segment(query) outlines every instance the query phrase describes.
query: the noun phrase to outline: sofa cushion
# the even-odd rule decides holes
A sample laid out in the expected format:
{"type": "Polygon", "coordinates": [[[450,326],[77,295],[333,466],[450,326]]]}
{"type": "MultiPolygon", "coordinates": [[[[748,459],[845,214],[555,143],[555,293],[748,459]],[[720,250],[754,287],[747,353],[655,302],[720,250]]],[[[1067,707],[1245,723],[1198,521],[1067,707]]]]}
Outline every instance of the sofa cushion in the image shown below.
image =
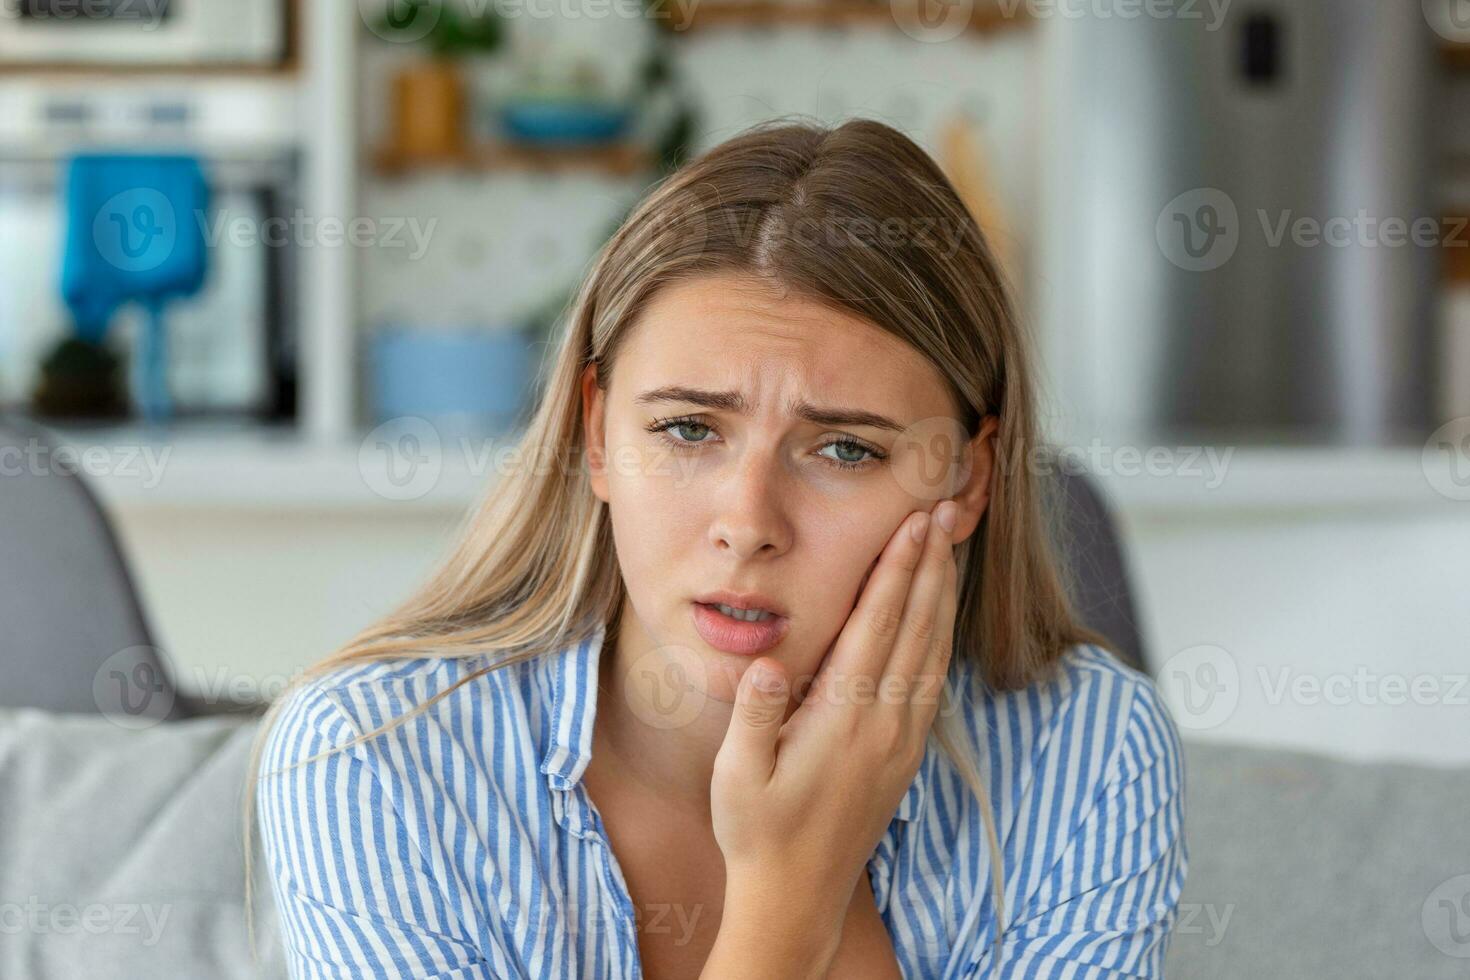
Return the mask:
{"type": "Polygon", "coordinates": [[[86,978],[274,978],[287,976],[267,876],[258,868],[254,895],[257,962],[252,962],[246,934],[241,829],[245,765],[256,723],[247,719],[209,718],[163,723],[139,730],[119,728],[102,716],[47,713],[32,709],[0,709],[0,976],[38,980],[86,978]]]}
{"type": "Polygon", "coordinates": [[[1167,976],[1201,980],[1249,977],[1330,978],[1465,978],[1470,968],[1470,771],[1395,764],[1365,764],[1249,747],[1185,741],[1185,823],[1190,867],[1167,963],[1167,976]]]}
{"type": "MultiPolygon", "coordinates": [[[[257,962],[252,962],[245,929],[240,819],[244,770],[256,722],[217,717],[165,723],[141,730],[121,729],[100,716],[67,715],[0,709],[0,977],[117,980],[178,978],[284,978],[286,974],[275,912],[258,850],[255,901],[257,962]]],[[[1470,970],[1470,827],[1463,802],[1470,797],[1470,774],[1463,770],[1335,761],[1316,756],[1186,741],[1186,823],[1190,868],[1168,960],[1168,976],[1196,980],[1253,977],[1311,978],[1464,977],[1470,970]]]]}

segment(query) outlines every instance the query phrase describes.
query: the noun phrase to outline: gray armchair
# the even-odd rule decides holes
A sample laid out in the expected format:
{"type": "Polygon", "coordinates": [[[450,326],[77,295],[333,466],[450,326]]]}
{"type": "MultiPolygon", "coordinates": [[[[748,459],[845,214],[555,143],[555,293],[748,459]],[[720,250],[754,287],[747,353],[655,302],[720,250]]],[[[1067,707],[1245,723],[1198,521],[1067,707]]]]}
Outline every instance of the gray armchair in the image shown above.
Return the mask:
{"type": "Polygon", "coordinates": [[[0,625],[0,707],[27,707],[67,713],[101,713],[130,727],[208,714],[252,712],[257,706],[196,699],[176,690],[165,657],[157,647],[120,546],[107,517],[83,478],[53,454],[54,441],[44,428],[14,415],[0,415],[0,625]]]}
{"type": "Polygon", "coordinates": [[[1044,486],[1044,507],[1051,516],[1055,544],[1061,558],[1075,610],[1083,623],[1112,641],[1124,662],[1152,676],[1154,670],[1139,625],[1129,570],[1120,535],[1108,505],[1093,480],[1060,467],[1044,486]]]}

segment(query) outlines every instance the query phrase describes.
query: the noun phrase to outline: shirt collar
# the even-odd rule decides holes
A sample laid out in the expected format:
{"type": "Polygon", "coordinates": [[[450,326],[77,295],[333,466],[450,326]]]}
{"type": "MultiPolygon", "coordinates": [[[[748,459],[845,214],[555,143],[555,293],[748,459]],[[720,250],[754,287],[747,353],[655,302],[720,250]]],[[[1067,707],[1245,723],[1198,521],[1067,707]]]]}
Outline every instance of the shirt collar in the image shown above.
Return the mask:
{"type": "MultiPolygon", "coordinates": [[[[539,768],[551,787],[570,791],[580,780],[591,758],[593,724],[597,705],[600,656],[606,635],[606,626],[600,626],[592,635],[555,653],[542,656],[538,664],[543,698],[549,698],[550,737],[539,768]]],[[[929,767],[931,753],[926,750],[925,757],[895,814],[895,819],[911,821],[922,811],[927,791],[926,771],[929,767]]]]}
{"type": "Polygon", "coordinates": [[[550,735],[540,769],[554,789],[569,790],[578,783],[590,760],[594,717],[597,704],[600,655],[607,628],[600,625],[594,634],[555,653],[543,655],[537,665],[540,673],[542,698],[551,700],[548,712],[550,735]]]}

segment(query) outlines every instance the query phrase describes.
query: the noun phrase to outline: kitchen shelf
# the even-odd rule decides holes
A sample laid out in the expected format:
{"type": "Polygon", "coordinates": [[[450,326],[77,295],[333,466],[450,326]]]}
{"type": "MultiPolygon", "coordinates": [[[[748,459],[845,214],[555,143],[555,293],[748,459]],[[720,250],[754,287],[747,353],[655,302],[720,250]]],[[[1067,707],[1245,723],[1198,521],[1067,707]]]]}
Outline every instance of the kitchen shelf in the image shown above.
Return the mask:
{"type": "MultiPolygon", "coordinates": [[[[684,34],[695,29],[727,27],[820,26],[898,26],[894,8],[899,3],[940,3],[944,0],[895,0],[891,3],[869,0],[715,0],[695,4],[682,0],[670,0],[666,8],[670,15],[657,21],[668,31],[684,34]]],[[[1029,26],[1030,20],[1024,6],[1017,5],[1009,14],[999,6],[986,6],[969,13],[966,29],[970,34],[983,34],[1029,26]]]]}
{"type": "Polygon", "coordinates": [[[412,171],[451,169],[475,171],[516,170],[531,172],[598,172],[618,177],[633,176],[651,170],[654,156],[646,147],[631,143],[588,146],[545,147],[520,144],[496,143],[470,146],[456,153],[435,155],[408,154],[394,148],[382,148],[374,154],[373,165],[380,175],[400,176],[412,171]]]}
{"type": "Polygon", "coordinates": [[[1453,234],[1453,242],[1447,238],[1441,250],[1443,254],[1443,275],[1446,282],[1459,285],[1470,284],[1470,207],[1448,215],[1443,220],[1443,227],[1447,235],[1453,234]]]}
{"type": "Polygon", "coordinates": [[[25,75],[34,75],[46,78],[65,76],[88,79],[112,77],[189,76],[215,77],[262,76],[294,76],[299,72],[296,60],[289,59],[278,63],[208,62],[165,64],[141,63],[136,65],[57,62],[37,63],[0,62],[0,76],[9,77],[25,75]]]}

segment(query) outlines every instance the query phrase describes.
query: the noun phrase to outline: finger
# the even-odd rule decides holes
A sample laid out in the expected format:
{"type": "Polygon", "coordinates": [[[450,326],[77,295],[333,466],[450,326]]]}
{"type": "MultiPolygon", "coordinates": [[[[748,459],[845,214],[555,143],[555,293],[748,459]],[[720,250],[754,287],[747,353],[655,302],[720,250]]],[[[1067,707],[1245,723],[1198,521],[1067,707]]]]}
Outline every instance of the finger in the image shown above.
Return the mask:
{"type": "Polygon", "coordinates": [[[929,654],[916,679],[917,687],[910,702],[930,709],[925,716],[931,724],[943,698],[944,685],[953,656],[954,644],[954,627],[957,605],[957,565],[952,559],[946,567],[946,575],[940,604],[939,627],[936,636],[937,642],[931,645],[929,654]]]}
{"type": "Polygon", "coordinates": [[[930,520],[928,512],[913,512],[895,529],[878,560],[823,669],[832,672],[832,677],[851,678],[863,673],[875,678],[880,675],[896,640],[913,574],[923,550],[922,540],[914,540],[913,527],[926,527],[930,520]]]}
{"type": "MultiPolygon", "coordinates": [[[[945,635],[941,619],[943,594],[949,566],[953,564],[953,534],[936,519],[931,522],[919,565],[914,575],[897,640],[884,669],[885,676],[893,675],[905,684],[913,685],[935,646],[947,642],[952,634],[945,635]]],[[[956,505],[951,501],[945,499],[935,508],[936,514],[942,508],[954,509],[956,505]]],[[[912,694],[913,687],[903,688],[912,694]]]]}
{"type": "Polygon", "coordinates": [[[783,667],[771,658],[761,657],[751,664],[742,675],[737,690],[736,701],[722,746],[746,758],[773,761],[776,741],[782,727],[789,696],[789,688],[783,667]],[[765,685],[768,679],[772,686],[765,685]]]}

